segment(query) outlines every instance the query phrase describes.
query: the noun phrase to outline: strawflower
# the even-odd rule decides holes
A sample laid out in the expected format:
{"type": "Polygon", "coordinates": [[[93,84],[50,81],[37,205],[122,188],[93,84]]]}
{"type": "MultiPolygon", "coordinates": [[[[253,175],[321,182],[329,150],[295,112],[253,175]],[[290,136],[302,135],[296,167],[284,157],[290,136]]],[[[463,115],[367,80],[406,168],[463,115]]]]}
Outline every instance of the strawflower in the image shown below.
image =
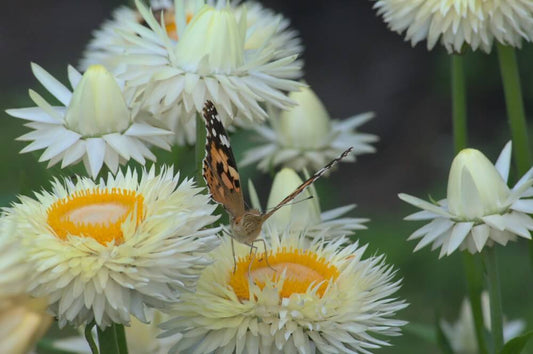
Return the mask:
{"type": "Polygon", "coordinates": [[[273,231],[266,238],[271,241],[268,259],[271,269],[265,262],[264,254],[258,252],[251,259],[249,247],[237,243],[236,251],[239,258],[235,273],[230,239],[211,253],[215,263],[204,270],[199,281],[196,293],[183,295],[182,303],[175,305],[175,318],[163,325],[168,334],[182,333],[182,337],[172,350],[182,352],[293,353],[299,352],[312,353],[316,352],[327,353],[349,352],[368,353],[372,350],[390,344],[382,337],[400,335],[400,328],[405,322],[394,318],[396,312],[408,306],[405,302],[392,296],[400,286],[400,280],[394,280],[395,272],[391,266],[385,264],[383,257],[361,258],[366,247],[360,247],[357,243],[340,248],[348,239],[342,238],[330,243],[318,240],[310,245],[305,235],[283,234],[273,231]]]}
{"type": "Polygon", "coordinates": [[[60,162],[62,168],[82,161],[87,171],[93,178],[97,176],[104,163],[114,174],[120,165],[132,159],[144,165],[147,159],[156,160],[155,156],[149,149],[148,145],[154,145],[166,149],[170,149],[167,139],[171,132],[152,126],[147,123],[136,120],[125,97],[120,83],[101,65],[90,66],[83,76],[74,67],[68,66],[68,75],[73,92],[36,64],[32,63],[32,70],[37,79],[62,105],[54,107],[35,91],[30,89],[29,94],[37,107],[10,109],[6,111],[9,115],[30,121],[26,126],[34,130],[17,139],[32,142],[20,152],[25,153],[45,149],[38,161],[49,161],[48,168],[60,162]]]}
{"type": "Polygon", "coordinates": [[[16,225],[13,236],[19,240],[28,264],[32,270],[28,276],[28,290],[31,295],[48,298],[50,312],[56,316],[60,326],[70,323],[76,326],[85,325],[94,320],[101,329],[112,324],[129,324],[131,315],[146,323],[148,307],[163,310],[179,299],[182,292],[193,290],[201,269],[211,262],[205,255],[218,245],[217,229],[205,228],[218,218],[212,214],[215,207],[190,178],[179,181],[179,175],[174,175],[172,168],[163,168],[159,174],[152,168],[140,174],[127,170],[97,183],[88,178],[77,177],[75,182],[69,179],[62,182],[54,179],[51,191],[35,192],[35,199],[23,196],[8,211],[8,216],[14,219],[16,225]]]}
{"type": "Polygon", "coordinates": [[[320,168],[344,151],[349,146],[354,146],[353,152],[344,161],[355,161],[355,155],[375,152],[375,148],[370,144],[378,140],[375,135],[357,132],[357,128],[372,118],[374,114],[369,112],[353,116],[343,120],[331,119],[323,104],[314,92],[309,88],[302,88],[301,91],[289,93],[289,98],[293,99],[298,105],[287,111],[271,109],[269,116],[270,127],[265,125],[253,127],[260,136],[260,140],[267,143],[253,148],[247,151],[241,165],[257,164],[259,169],[267,171],[279,165],[301,171],[305,169],[313,171],[320,168]]]}
{"type": "Polygon", "coordinates": [[[502,151],[494,166],[480,151],[473,149],[464,149],[455,158],[451,167],[448,182],[447,199],[431,203],[406,194],[399,194],[400,199],[423,210],[408,216],[406,220],[431,220],[431,222],[414,232],[408,240],[421,239],[414,251],[432,243],[432,249],[441,248],[440,256],[449,255],[458,249],[467,250],[471,253],[481,252],[485,246],[492,246],[496,243],[503,245],[520,237],[531,239],[530,232],[533,228],[533,218],[527,214],[533,213],[533,167],[510,190],[507,184],[511,159],[511,144],[509,141],[502,151]]]}

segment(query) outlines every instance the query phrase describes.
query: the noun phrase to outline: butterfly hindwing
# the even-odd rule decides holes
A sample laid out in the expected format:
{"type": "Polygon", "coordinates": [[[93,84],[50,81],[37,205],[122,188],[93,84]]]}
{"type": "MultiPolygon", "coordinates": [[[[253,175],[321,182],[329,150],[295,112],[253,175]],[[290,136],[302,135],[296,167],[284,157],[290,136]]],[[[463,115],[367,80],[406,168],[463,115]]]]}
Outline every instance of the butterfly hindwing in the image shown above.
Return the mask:
{"type": "Polygon", "coordinates": [[[242,215],[245,210],[244,201],[240,182],[240,178],[235,160],[228,137],[214,105],[211,101],[206,101],[203,110],[203,114],[206,127],[206,155],[203,161],[203,176],[213,199],[224,206],[224,207],[233,217],[242,215]]]}

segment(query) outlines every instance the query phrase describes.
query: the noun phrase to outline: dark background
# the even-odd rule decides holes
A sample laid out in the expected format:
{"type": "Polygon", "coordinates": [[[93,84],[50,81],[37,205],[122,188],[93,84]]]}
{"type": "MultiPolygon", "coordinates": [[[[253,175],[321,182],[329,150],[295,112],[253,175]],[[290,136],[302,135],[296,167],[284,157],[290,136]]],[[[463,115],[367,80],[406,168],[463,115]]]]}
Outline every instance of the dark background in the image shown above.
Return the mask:
{"type": "MultiPolygon", "coordinates": [[[[438,253],[425,250],[412,255],[415,243],[405,241],[408,235],[421,224],[401,221],[402,217],[413,211],[396,197],[400,191],[424,198],[429,194],[438,199],[445,197],[447,173],[453,156],[450,116],[449,56],[438,45],[431,53],[426,50],[424,41],[413,48],[399,35],[390,31],[372,8],[374,2],[359,0],[314,1],[290,1],[272,0],[262,2],[264,6],[283,13],[300,33],[304,44],[305,79],[321,98],[333,118],[343,118],[367,111],[375,111],[377,116],[360,130],[378,135],[377,154],[359,156],[356,164],[344,164],[329,179],[318,184],[320,194],[324,196],[321,203],[325,209],[356,202],[358,206],[354,215],[360,217],[370,217],[369,230],[357,233],[363,243],[370,243],[371,250],[387,254],[387,260],[396,265],[405,282],[400,294],[412,305],[397,316],[416,323],[434,324],[437,311],[447,319],[455,319],[465,290],[460,257],[456,255],[437,261],[438,253]]],[[[0,51],[2,59],[0,87],[2,108],[0,189],[4,207],[17,193],[25,192],[24,183],[35,190],[48,185],[34,178],[46,165],[36,163],[36,155],[16,153],[25,145],[13,139],[27,131],[18,120],[6,115],[2,109],[33,106],[27,94],[28,88],[45,91],[31,74],[30,62],[34,61],[65,83],[67,63],[75,66],[91,34],[121,1],[26,0],[17,2],[4,2],[0,18],[0,51]]],[[[509,136],[496,54],[466,53],[470,145],[481,149],[493,162],[509,136]]],[[[527,261],[528,255],[524,241],[519,242],[500,250],[504,311],[511,318],[527,318],[530,329],[533,324],[533,310],[530,300],[533,296],[532,273],[527,261]]],[[[533,48],[529,43],[518,53],[527,112],[533,112],[533,48]]],[[[437,351],[436,347],[423,342],[408,329],[404,337],[391,339],[395,347],[376,351],[382,353],[425,353],[437,351]]],[[[269,176],[256,176],[265,185],[264,190],[268,190],[269,176]]],[[[238,160],[243,151],[236,151],[238,160]]],[[[254,173],[249,169],[244,169],[245,173],[254,173]]]]}

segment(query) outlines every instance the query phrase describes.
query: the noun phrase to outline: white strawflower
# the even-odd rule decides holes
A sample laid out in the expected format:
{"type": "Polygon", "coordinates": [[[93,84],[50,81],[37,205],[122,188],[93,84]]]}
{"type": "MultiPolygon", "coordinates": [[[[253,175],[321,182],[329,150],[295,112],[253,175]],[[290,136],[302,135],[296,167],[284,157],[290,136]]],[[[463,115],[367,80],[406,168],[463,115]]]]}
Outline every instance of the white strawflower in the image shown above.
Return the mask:
{"type": "Polygon", "coordinates": [[[18,295],[4,298],[0,297],[0,353],[18,353],[22,354],[31,352],[35,345],[43,336],[53,322],[53,317],[46,312],[47,308],[47,303],[46,299],[40,298],[33,298],[25,294],[18,295]]]}
{"type": "Polygon", "coordinates": [[[349,240],[342,238],[328,244],[319,239],[310,245],[305,235],[285,234],[271,231],[268,261],[275,271],[266,264],[264,254],[258,253],[250,260],[250,247],[240,244],[235,244],[238,261],[235,273],[231,245],[229,238],[211,254],[216,263],[203,270],[196,293],[184,294],[181,303],[176,305],[174,311],[177,317],[163,325],[168,334],[181,333],[182,337],[174,347],[173,351],[205,353],[216,352],[239,353],[329,353],[350,352],[367,353],[381,346],[391,345],[382,338],[400,334],[400,328],[405,322],[393,318],[396,312],[408,306],[405,302],[391,296],[400,288],[400,280],[393,280],[395,272],[391,266],[385,264],[382,257],[361,258],[366,247],[359,247],[358,243],[339,248],[349,240]]]}
{"type": "Polygon", "coordinates": [[[36,199],[22,196],[8,213],[15,221],[14,237],[20,240],[27,262],[32,269],[29,278],[29,293],[34,296],[49,298],[50,311],[57,317],[60,326],[70,323],[77,326],[87,324],[93,320],[101,329],[113,323],[129,324],[131,314],[146,323],[146,307],[164,309],[179,299],[182,290],[190,291],[194,288],[201,269],[211,262],[204,254],[218,245],[216,230],[205,228],[218,218],[211,214],[215,208],[192,180],[186,179],[179,183],[171,168],[163,168],[158,176],[152,168],[139,176],[128,169],[125,173],[119,172],[114,178],[110,173],[106,181],[95,182],[88,178],[77,177],[77,183],[67,179],[64,183],[53,181],[51,192],[43,191],[35,194],[36,199]]]}
{"type": "Polygon", "coordinates": [[[374,116],[371,112],[361,114],[342,120],[331,119],[324,106],[320,100],[310,88],[302,88],[301,92],[290,92],[289,97],[297,103],[295,107],[287,111],[271,110],[269,117],[272,128],[267,126],[256,126],[255,130],[266,144],[255,147],[247,151],[241,165],[257,164],[259,169],[267,171],[276,166],[280,165],[292,168],[299,171],[306,169],[317,170],[336,157],[349,146],[354,146],[353,152],[344,161],[355,161],[355,156],[359,154],[375,152],[375,148],[369,144],[378,140],[375,135],[360,133],[356,129],[374,116]]]}
{"type": "MultiPolygon", "coordinates": [[[[319,203],[319,198],[313,186],[302,192],[297,198],[274,213],[265,223],[265,227],[274,228],[281,232],[286,230],[292,233],[300,233],[304,232],[307,237],[311,238],[322,237],[326,239],[330,239],[338,237],[351,235],[357,230],[367,229],[363,223],[370,221],[364,218],[355,218],[343,216],[355,208],[355,203],[326,211],[321,213],[319,203]]],[[[270,192],[267,204],[267,210],[275,206],[288,195],[294,191],[303,181],[294,170],[288,168],[284,168],[276,174],[270,192]]],[[[249,188],[253,207],[259,210],[262,210],[254,186],[250,183],[249,188]]]]}
{"type": "Polygon", "coordinates": [[[427,49],[432,49],[439,40],[446,48],[449,53],[456,52],[461,52],[464,45],[468,45],[474,50],[479,48],[488,53],[492,47],[494,39],[503,44],[520,48],[522,39],[529,41],[533,41],[533,2],[520,0],[375,0],[374,7],[388,25],[390,29],[401,34],[405,31],[405,37],[413,46],[420,41],[427,40],[427,49]]]}
{"type": "Polygon", "coordinates": [[[408,239],[421,239],[414,251],[432,243],[432,250],[441,247],[440,257],[452,254],[456,249],[467,250],[472,253],[481,252],[484,246],[492,246],[495,242],[505,246],[508,241],[515,241],[517,236],[530,239],[530,232],[533,228],[533,220],[528,214],[533,213],[533,190],[533,167],[522,177],[512,189],[507,188],[507,182],[511,159],[511,144],[509,141],[502,151],[494,166],[480,151],[473,149],[464,149],[454,159],[449,174],[447,198],[434,204],[406,194],[399,194],[400,199],[424,210],[408,216],[406,220],[431,220],[431,222],[414,232],[408,239]]]}
{"type": "Polygon", "coordinates": [[[53,317],[47,313],[47,300],[42,298],[32,298],[25,293],[28,282],[28,277],[31,270],[26,261],[25,255],[18,241],[14,236],[16,225],[14,218],[3,215],[0,219],[0,353],[29,353],[37,342],[45,333],[53,321],[53,317]]]}
{"type": "MultiPolygon", "coordinates": [[[[441,319],[441,327],[454,353],[461,354],[474,354],[479,353],[475,332],[474,322],[472,315],[471,305],[468,299],[464,298],[459,316],[456,322],[450,323],[441,319]]],[[[503,325],[503,330],[504,342],[507,342],[522,333],[526,326],[525,321],[518,319],[519,320],[505,321],[503,325]]],[[[489,297],[487,292],[483,292],[481,297],[482,303],[482,309],[485,329],[490,332],[491,328],[490,323],[490,312],[489,297]]]]}
{"type": "Polygon", "coordinates": [[[123,62],[127,64],[127,70],[120,76],[127,80],[127,85],[141,107],[151,112],[173,129],[179,143],[194,137],[185,135],[180,131],[190,124],[194,127],[196,114],[201,112],[206,99],[217,102],[219,114],[226,123],[234,121],[239,124],[261,121],[267,116],[262,104],[271,104],[284,110],[294,103],[286,96],[286,92],[297,90],[301,85],[296,79],[301,76],[301,64],[297,59],[297,55],[286,49],[287,40],[294,37],[287,34],[286,23],[271,15],[269,26],[261,21],[250,27],[245,7],[236,9],[222,2],[216,6],[205,5],[194,12],[194,16],[188,22],[183,1],[175,1],[175,26],[177,30],[177,40],[172,38],[168,32],[146,7],[137,1],[137,8],[150,29],[137,23],[131,23],[120,32],[126,43],[135,43],[126,47],[123,62]]]}
{"type": "Polygon", "coordinates": [[[147,159],[155,160],[155,156],[147,146],[151,144],[169,150],[170,146],[166,140],[171,132],[135,120],[128,103],[124,97],[120,83],[101,65],[92,66],[82,75],[72,67],[68,66],[68,75],[73,92],[58,81],[37,64],[31,63],[32,71],[40,83],[55,97],[61,102],[62,106],[52,106],[32,89],[28,93],[38,107],[6,110],[11,116],[31,121],[25,125],[34,130],[18,138],[19,140],[32,142],[20,152],[24,153],[46,148],[39,161],[49,161],[48,168],[60,162],[62,168],[83,161],[87,172],[95,178],[104,164],[115,174],[119,165],[132,159],[144,165],[147,159]]]}

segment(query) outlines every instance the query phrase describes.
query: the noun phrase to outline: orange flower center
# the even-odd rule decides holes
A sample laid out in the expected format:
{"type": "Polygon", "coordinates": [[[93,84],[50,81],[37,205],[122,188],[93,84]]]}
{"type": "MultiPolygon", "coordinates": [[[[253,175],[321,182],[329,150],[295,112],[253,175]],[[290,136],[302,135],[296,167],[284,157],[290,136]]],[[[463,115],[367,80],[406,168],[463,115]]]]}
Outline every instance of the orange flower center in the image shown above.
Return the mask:
{"type": "Polygon", "coordinates": [[[310,286],[318,286],[317,294],[322,297],[330,281],[334,280],[338,277],[339,273],[338,269],[312,251],[308,250],[290,249],[283,248],[276,253],[270,252],[268,255],[268,262],[272,268],[269,267],[263,253],[252,256],[242,257],[238,259],[235,272],[231,274],[229,284],[233,289],[236,295],[242,300],[249,300],[249,279],[263,289],[267,281],[277,282],[282,274],[285,273],[285,279],[282,287],[280,291],[280,296],[284,299],[296,293],[303,293],[307,292],[310,286]]]}
{"type": "Polygon", "coordinates": [[[59,238],[63,240],[69,235],[93,238],[101,244],[104,245],[112,241],[119,245],[124,241],[122,229],[122,223],[129,217],[134,217],[137,224],[143,219],[143,195],[138,195],[135,191],[116,188],[108,190],[104,189],[89,189],[77,192],[67,197],[57,201],[49,207],[47,222],[59,238]]]}
{"type": "MultiPolygon", "coordinates": [[[[177,28],[175,20],[175,12],[173,8],[169,9],[153,9],[154,16],[158,23],[161,23],[161,17],[163,17],[163,21],[168,37],[176,41],[179,39],[177,31],[177,28]]],[[[187,25],[191,20],[193,18],[194,14],[187,12],[185,16],[187,25]]],[[[141,23],[145,24],[145,23],[139,15],[141,23]]]]}

